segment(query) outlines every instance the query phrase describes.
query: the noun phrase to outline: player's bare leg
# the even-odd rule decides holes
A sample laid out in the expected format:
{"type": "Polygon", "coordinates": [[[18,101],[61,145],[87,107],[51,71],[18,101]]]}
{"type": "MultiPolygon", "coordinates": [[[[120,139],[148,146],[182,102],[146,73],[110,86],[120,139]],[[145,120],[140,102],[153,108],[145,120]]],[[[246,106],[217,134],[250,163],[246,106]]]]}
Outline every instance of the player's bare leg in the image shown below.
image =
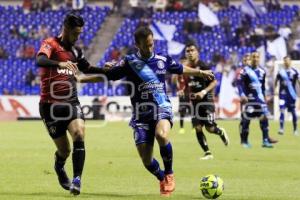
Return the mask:
{"type": "Polygon", "coordinates": [[[228,146],[229,144],[229,138],[224,128],[220,128],[216,125],[212,125],[214,126],[205,126],[206,130],[211,133],[218,135],[219,135],[223,142],[225,146],[228,146]]]}
{"type": "Polygon", "coordinates": [[[171,129],[171,125],[169,120],[163,119],[164,120],[159,120],[159,121],[156,126],[155,133],[156,140],[157,140],[160,147],[160,153],[162,157],[164,163],[165,171],[165,177],[163,185],[161,188],[163,187],[164,192],[162,193],[161,191],[161,195],[165,196],[169,196],[175,189],[175,181],[172,167],[173,159],[173,153],[172,146],[169,140],[168,135],[169,134],[171,129]]]}
{"type": "Polygon", "coordinates": [[[80,119],[74,119],[68,126],[68,130],[72,137],[73,143],[73,151],[72,155],[73,169],[73,179],[72,183],[70,187],[70,192],[75,195],[79,195],[80,194],[81,184],[81,177],[84,165],[85,159],[85,152],[84,137],[85,129],[84,120],[80,119]]]}
{"type": "Polygon", "coordinates": [[[54,167],[56,174],[57,174],[60,185],[66,190],[69,190],[71,185],[71,183],[65,171],[64,167],[66,160],[69,156],[70,152],[70,146],[69,141],[66,135],[61,136],[61,137],[54,139],[53,140],[57,148],[57,150],[55,153],[55,163],[54,167]]]}
{"type": "Polygon", "coordinates": [[[148,143],[137,144],[137,149],[141,159],[146,169],[155,176],[157,177],[157,178],[160,182],[160,190],[161,194],[164,194],[164,180],[165,176],[163,171],[161,169],[158,162],[154,157],[153,159],[153,145],[147,144],[148,143]]]}

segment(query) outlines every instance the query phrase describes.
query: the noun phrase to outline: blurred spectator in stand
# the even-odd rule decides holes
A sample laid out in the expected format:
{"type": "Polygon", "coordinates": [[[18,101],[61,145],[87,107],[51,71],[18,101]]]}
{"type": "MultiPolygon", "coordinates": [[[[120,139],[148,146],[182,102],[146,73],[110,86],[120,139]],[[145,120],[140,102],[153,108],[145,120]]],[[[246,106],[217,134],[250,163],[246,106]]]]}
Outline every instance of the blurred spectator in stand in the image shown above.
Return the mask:
{"type": "Polygon", "coordinates": [[[0,48],[0,59],[7,59],[8,57],[8,55],[6,51],[4,51],[6,50],[1,47],[0,48]]]}
{"type": "Polygon", "coordinates": [[[179,0],[169,0],[167,5],[166,7],[166,11],[179,11],[183,10],[183,5],[181,1],[179,0]]]}
{"type": "Polygon", "coordinates": [[[123,2],[123,0],[113,0],[113,5],[112,12],[114,13],[121,14],[121,10],[123,2]]]}
{"type": "Polygon", "coordinates": [[[168,1],[166,0],[156,0],[154,4],[154,10],[157,11],[163,11],[164,12],[168,3],[168,1]]]}
{"type": "Polygon", "coordinates": [[[18,38],[19,37],[19,33],[17,27],[15,25],[11,25],[10,28],[9,32],[13,38],[18,38]]]}
{"type": "Polygon", "coordinates": [[[231,24],[229,19],[226,15],[222,20],[221,18],[220,26],[224,29],[225,37],[226,39],[225,44],[229,44],[227,45],[231,44],[232,40],[231,24]]]}
{"type": "Polygon", "coordinates": [[[23,0],[23,5],[22,5],[24,12],[25,13],[29,13],[32,7],[32,0],[23,0]]]}
{"type": "Polygon", "coordinates": [[[10,91],[8,89],[4,88],[2,92],[3,95],[11,95],[10,91]]]}
{"type": "Polygon", "coordinates": [[[33,46],[31,45],[23,45],[17,50],[16,55],[16,57],[19,58],[27,59],[34,58],[35,56],[35,50],[33,46]]]}
{"type": "Polygon", "coordinates": [[[12,95],[19,96],[24,95],[23,92],[20,91],[16,89],[13,89],[13,91],[12,95]]]}
{"type": "Polygon", "coordinates": [[[39,26],[38,33],[37,32],[38,38],[43,39],[49,37],[50,33],[49,35],[49,31],[46,25],[43,24],[39,26]]]}
{"type": "Polygon", "coordinates": [[[151,22],[151,18],[148,18],[144,17],[142,18],[141,18],[138,25],[137,24],[137,28],[141,27],[142,26],[150,26],[151,22]]]}
{"type": "Polygon", "coordinates": [[[268,12],[275,10],[280,10],[281,8],[279,0],[263,0],[264,7],[265,7],[268,12]]]}
{"type": "Polygon", "coordinates": [[[27,28],[26,28],[22,25],[20,25],[18,31],[19,36],[21,36],[23,38],[27,38],[28,36],[28,32],[27,28]]]}
{"type": "Polygon", "coordinates": [[[194,11],[198,12],[198,8],[199,0],[182,0],[183,6],[183,10],[190,11],[194,11]]]}
{"type": "Polygon", "coordinates": [[[30,69],[26,72],[25,79],[25,84],[32,87],[33,86],[35,85],[35,79],[36,75],[34,74],[32,69],[30,69]]]}

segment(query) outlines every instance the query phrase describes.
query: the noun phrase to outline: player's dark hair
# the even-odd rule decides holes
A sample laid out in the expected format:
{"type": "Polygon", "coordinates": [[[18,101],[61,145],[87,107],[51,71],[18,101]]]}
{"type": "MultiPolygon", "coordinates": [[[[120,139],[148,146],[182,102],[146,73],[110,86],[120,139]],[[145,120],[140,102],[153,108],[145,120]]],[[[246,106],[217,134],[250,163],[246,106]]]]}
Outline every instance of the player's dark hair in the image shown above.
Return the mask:
{"type": "Polygon", "coordinates": [[[83,18],[79,15],[75,13],[71,12],[72,13],[68,13],[65,17],[64,22],[64,26],[69,28],[82,27],[84,26],[84,22],[83,18]]]}
{"type": "Polygon", "coordinates": [[[198,52],[199,50],[199,48],[197,44],[193,41],[190,41],[185,44],[185,49],[184,50],[185,52],[187,48],[193,46],[197,49],[198,52]]]}
{"type": "Polygon", "coordinates": [[[142,26],[140,27],[136,30],[134,34],[135,41],[138,45],[141,40],[146,40],[149,35],[152,35],[153,37],[153,33],[152,31],[149,27],[145,26],[142,26]]]}

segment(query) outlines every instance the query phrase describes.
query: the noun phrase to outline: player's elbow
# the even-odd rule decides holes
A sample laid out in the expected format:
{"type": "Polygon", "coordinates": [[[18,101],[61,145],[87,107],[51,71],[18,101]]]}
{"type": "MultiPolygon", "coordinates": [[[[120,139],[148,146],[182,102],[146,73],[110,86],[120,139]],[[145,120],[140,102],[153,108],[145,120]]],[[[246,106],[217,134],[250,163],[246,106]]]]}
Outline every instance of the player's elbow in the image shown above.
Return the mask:
{"type": "Polygon", "coordinates": [[[43,56],[39,55],[37,56],[36,57],[36,65],[40,67],[42,64],[42,57],[43,56]]]}

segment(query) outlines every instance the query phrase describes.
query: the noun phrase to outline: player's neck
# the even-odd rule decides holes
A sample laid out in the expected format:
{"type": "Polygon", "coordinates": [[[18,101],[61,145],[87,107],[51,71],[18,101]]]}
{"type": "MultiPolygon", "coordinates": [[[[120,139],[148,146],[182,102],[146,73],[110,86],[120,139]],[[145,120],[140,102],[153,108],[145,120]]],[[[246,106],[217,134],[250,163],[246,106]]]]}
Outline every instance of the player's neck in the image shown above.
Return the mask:
{"type": "Polygon", "coordinates": [[[196,66],[198,64],[199,60],[200,59],[196,59],[194,60],[190,60],[190,63],[194,66],[196,66]]]}
{"type": "Polygon", "coordinates": [[[150,55],[146,55],[142,54],[139,50],[137,53],[137,54],[141,59],[146,60],[147,60],[153,57],[154,53],[148,54],[150,55]]]}
{"type": "Polygon", "coordinates": [[[63,33],[62,33],[57,37],[59,38],[61,42],[64,47],[70,47],[73,45],[69,43],[67,39],[65,34],[63,33]]]}

